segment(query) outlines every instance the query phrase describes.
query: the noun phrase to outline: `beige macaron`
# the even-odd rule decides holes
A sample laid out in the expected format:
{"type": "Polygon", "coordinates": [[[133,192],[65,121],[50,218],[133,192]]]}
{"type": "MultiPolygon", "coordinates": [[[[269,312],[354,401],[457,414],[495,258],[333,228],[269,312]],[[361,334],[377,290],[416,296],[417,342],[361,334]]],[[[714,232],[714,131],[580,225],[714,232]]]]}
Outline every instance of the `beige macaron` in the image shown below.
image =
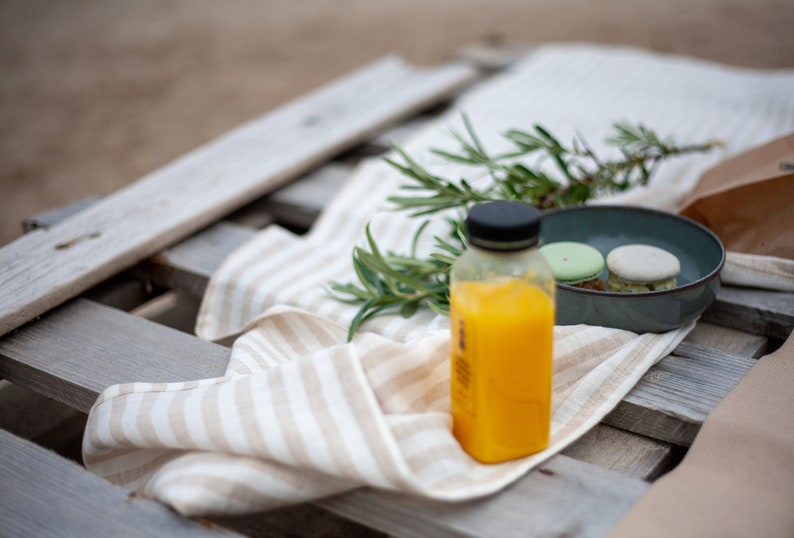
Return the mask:
{"type": "Polygon", "coordinates": [[[658,247],[642,244],[631,244],[618,247],[610,251],[606,258],[606,264],[609,272],[606,285],[607,291],[626,292],[632,293],[664,290],[674,288],[681,269],[679,259],[668,251],[658,247]]]}

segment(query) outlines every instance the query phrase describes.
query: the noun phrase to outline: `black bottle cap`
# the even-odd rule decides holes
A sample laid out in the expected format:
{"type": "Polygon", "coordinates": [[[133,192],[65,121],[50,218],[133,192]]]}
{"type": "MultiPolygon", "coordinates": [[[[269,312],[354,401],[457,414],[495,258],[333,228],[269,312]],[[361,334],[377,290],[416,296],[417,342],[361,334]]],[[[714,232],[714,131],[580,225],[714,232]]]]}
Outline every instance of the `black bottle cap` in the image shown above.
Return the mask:
{"type": "Polygon", "coordinates": [[[494,201],[479,203],[472,207],[466,219],[467,238],[470,244],[487,250],[512,251],[522,250],[536,245],[539,241],[541,212],[536,208],[520,202],[508,201],[494,201]]]}

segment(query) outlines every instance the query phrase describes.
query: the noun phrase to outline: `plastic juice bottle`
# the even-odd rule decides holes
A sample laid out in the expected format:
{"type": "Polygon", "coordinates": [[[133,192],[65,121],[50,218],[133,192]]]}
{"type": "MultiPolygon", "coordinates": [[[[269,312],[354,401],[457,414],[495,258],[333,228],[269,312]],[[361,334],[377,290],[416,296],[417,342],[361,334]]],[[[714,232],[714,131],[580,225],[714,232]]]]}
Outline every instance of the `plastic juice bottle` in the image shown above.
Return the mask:
{"type": "Polygon", "coordinates": [[[468,214],[466,222],[469,247],[452,266],[450,294],[451,350],[451,390],[453,434],[467,453],[483,463],[498,462],[525,456],[544,449],[549,440],[552,380],[552,353],[555,281],[546,261],[537,249],[540,229],[540,211],[523,203],[498,201],[476,204],[468,214]]]}

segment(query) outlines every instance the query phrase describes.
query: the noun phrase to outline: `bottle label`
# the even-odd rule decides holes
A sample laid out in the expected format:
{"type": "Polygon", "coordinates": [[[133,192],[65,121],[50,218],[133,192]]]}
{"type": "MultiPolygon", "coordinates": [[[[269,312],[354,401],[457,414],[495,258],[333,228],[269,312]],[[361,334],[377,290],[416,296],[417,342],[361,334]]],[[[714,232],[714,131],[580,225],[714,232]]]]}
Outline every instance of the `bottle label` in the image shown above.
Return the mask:
{"type": "Polygon", "coordinates": [[[453,343],[453,366],[452,371],[453,378],[452,387],[454,388],[451,396],[455,405],[474,415],[474,403],[473,364],[469,359],[466,352],[466,342],[467,336],[465,322],[463,318],[453,320],[455,328],[455,337],[453,343]]]}

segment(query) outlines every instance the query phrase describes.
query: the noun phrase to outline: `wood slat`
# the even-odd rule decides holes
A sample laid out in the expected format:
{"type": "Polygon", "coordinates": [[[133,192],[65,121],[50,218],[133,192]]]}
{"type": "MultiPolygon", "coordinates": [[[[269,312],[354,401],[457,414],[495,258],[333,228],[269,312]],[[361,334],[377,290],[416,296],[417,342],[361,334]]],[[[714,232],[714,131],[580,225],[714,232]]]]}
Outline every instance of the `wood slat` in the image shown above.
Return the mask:
{"type": "Polygon", "coordinates": [[[687,336],[686,341],[706,347],[745,357],[759,358],[770,350],[770,339],[764,336],[751,334],[738,330],[706,322],[701,319],[687,336]]]}
{"type": "Polygon", "coordinates": [[[85,299],[75,299],[0,339],[0,376],[84,412],[88,412],[101,391],[113,384],[138,381],[162,382],[209,378],[224,375],[231,349],[85,299]]]}
{"type": "Polygon", "coordinates": [[[19,386],[3,380],[0,384],[0,429],[17,436],[34,441],[39,444],[58,444],[59,436],[70,437],[82,430],[84,414],[51,399],[19,386]]]}
{"type": "Polygon", "coordinates": [[[219,527],[183,518],[160,503],[131,495],[127,490],[113,485],[90,473],[75,463],[34,444],[0,429],[0,458],[3,462],[3,476],[0,484],[0,535],[10,537],[49,536],[113,536],[146,537],[159,536],[180,537],[239,536],[219,527]]]}
{"type": "Polygon", "coordinates": [[[418,70],[392,56],[326,86],[235,129],[107,197],[70,218],[46,230],[35,230],[0,249],[0,336],[126,268],[219,219],[232,210],[272,190],[399,119],[421,111],[473,80],[476,70],[458,63],[428,70],[418,70]]]}
{"type": "MultiPolygon", "coordinates": [[[[101,390],[112,384],[134,381],[150,382],[191,380],[223,375],[230,356],[230,349],[133,315],[83,299],[76,299],[56,309],[0,340],[0,375],[12,381],[84,412],[88,411],[101,390]]],[[[641,476],[642,471],[628,465],[623,471],[641,476]]],[[[612,436],[616,446],[629,441],[612,436]]],[[[637,467],[647,467],[647,461],[637,467]]]]}
{"type": "Polygon", "coordinates": [[[560,536],[599,537],[604,535],[647,489],[648,483],[562,456],[556,456],[498,494],[478,500],[461,503],[434,502],[389,492],[360,490],[318,502],[320,506],[341,515],[400,537],[493,537],[560,536]]]}
{"type": "Polygon", "coordinates": [[[690,446],[709,412],[716,406],[755,363],[754,359],[707,348],[685,341],[678,346],[674,353],[662,359],[647,372],[618,406],[604,419],[604,423],[682,446],[690,446]]]}
{"type": "Polygon", "coordinates": [[[212,273],[232,251],[254,237],[256,230],[246,226],[225,221],[221,221],[149,259],[143,264],[144,272],[148,281],[157,286],[188,292],[199,298],[203,296],[212,273]]]}
{"type": "Polygon", "coordinates": [[[354,171],[353,166],[335,162],[331,162],[267,196],[257,205],[259,210],[273,216],[279,224],[301,231],[309,230],[323,208],[341,187],[354,171]]]}
{"type": "Polygon", "coordinates": [[[677,465],[683,454],[683,450],[673,445],[604,424],[599,424],[587,432],[584,436],[561,452],[563,455],[629,476],[648,481],[654,480],[677,465]]]}
{"type": "Polygon", "coordinates": [[[718,299],[704,314],[702,318],[713,323],[740,329],[751,333],[765,335],[785,341],[794,328],[794,294],[774,291],[724,286],[718,294],[718,299]]]}

